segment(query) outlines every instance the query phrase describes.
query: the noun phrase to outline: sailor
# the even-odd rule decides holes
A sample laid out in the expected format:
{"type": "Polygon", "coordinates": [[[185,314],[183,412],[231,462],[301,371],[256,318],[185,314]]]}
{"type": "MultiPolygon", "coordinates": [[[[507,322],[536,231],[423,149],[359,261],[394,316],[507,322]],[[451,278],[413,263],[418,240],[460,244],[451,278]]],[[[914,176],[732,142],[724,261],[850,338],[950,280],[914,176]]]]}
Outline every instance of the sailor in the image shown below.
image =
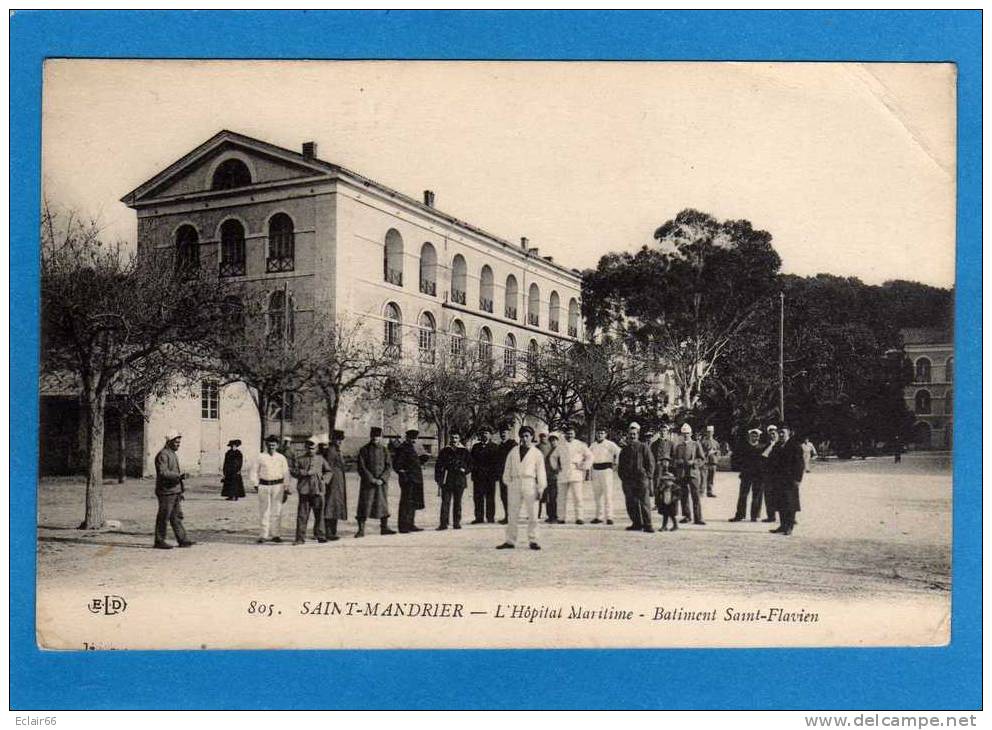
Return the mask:
{"type": "Polygon", "coordinates": [[[583,525],[583,500],[582,489],[592,463],[592,455],[585,443],[575,438],[575,427],[567,426],[564,432],[564,441],[559,444],[558,448],[562,450],[562,471],[558,476],[558,524],[564,524],[567,519],[567,502],[572,502],[576,525],[583,525]]]}
{"type": "Polygon", "coordinates": [[[543,455],[532,443],[534,432],[530,426],[522,426],[518,433],[520,444],[508,453],[502,479],[508,487],[509,510],[505,541],[496,549],[514,549],[518,531],[519,514],[522,507],[526,509],[528,519],[527,523],[529,546],[532,550],[541,550],[537,540],[538,521],[537,516],[538,503],[542,492],[547,487],[545,461],[543,455]]]}
{"type": "Polygon", "coordinates": [[[449,523],[449,512],[453,529],[461,529],[462,497],[467,484],[467,478],[470,467],[470,454],[461,441],[461,434],[454,430],[449,437],[449,445],[442,449],[438,456],[435,468],[435,480],[441,491],[440,521],[437,530],[447,530],[449,523]]]}
{"type": "Polygon", "coordinates": [[[607,430],[603,427],[598,427],[595,434],[595,438],[589,449],[591,456],[591,482],[595,506],[595,515],[592,524],[600,524],[605,521],[607,525],[613,525],[612,512],[612,496],[614,484],[614,473],[621,448],[614,442],[607,438],[607,430]]]}
{"type": "Polygon", "coordinates": [[[422,466],[428,459],[428,455],[421,452],[417,444],[419,433],[418,429],[410,429],[405,432],[405,440],[393,451],[393,467],[399,478],[400,497],[399,504],[398,529],[400,533],[418,532],[423,529],[415,526],[415,511],[425,508],[422,466]]]}
{"type": "Polygon", "coordinates": [[[279,440],[276,435],[269,435],[264,442],[264,451],[255,458],[250,471],[249,482],[256,487],[258,496],[260,535],[256,542],[263,543],[267,540],[278,543],[282,541],[280,536],[282,508],[290,493],[290,468],[286,457],[277,451],[279,440]]]}
{"type": "Polygon", "coordinates": [[[655,463],[649,445],[639,439],[640,425],[633,421],[628,428],[628,437],[618,456],[618,470],[632,523],[627,529],[653,533],[650,502],[654,480],[655,463]]]}

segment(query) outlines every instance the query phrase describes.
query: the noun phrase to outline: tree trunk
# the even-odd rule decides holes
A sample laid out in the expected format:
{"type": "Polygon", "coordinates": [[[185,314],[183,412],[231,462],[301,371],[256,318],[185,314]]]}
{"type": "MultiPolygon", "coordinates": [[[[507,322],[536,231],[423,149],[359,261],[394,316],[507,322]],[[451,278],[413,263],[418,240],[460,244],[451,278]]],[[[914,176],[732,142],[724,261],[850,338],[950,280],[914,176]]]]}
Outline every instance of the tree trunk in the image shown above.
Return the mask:
{"type": "Polygon", "coordinates": [[[260,422],[260,451],[264,451],[264,441],[266,436],[267,420],[267,413],[268,401],[266,395],[263,391],[259,390],[256,402],[259,414],[260,422]]]}
{"type": "Polygon", "coordinates": [[[87,443],[87,477],[84,520],[80,525],[80,529],[101,529],[105,522],[102,487],[105,426],[106,393],[86,389],[85,408],[87,421],[89,425],[87,443]]]}
{"type": "Polygon", "coordinates": [[[126,474],[126,414],[122,407],[118,412],[118,483],[124,483],[126,474]]]}
{"type": "Polygon", "coordinates": [[[340,399],[340,394],[325,395],[325,406],[327,422],[327,432],[330,438],[336,426],[336,419],[338,411],[340,399]]]}

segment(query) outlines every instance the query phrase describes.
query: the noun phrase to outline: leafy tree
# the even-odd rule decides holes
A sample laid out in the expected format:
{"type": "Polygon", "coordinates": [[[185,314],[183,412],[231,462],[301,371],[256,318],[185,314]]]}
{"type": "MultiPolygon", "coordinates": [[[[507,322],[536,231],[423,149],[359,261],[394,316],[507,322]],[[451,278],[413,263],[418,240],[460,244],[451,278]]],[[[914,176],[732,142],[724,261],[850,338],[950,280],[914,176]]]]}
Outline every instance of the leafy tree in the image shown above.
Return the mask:
{"type": "Polygon", "coordinates": [[[692,409],[697,405],[704,384],[725,351],[756,313],[770,305],[780,261],[767,231],[755,230],[747,220],[719,221],[708,214],[687,208],[655,230],[656,245],[631,253],[613,253],[602,258],[596,271],[588,274],[583,285],[583,307],[590,329],[631,335],[643,350],[660,360],[672,372],[681,394],[681,408],[692,409]]]}
{"type": "Polygon", "coordinates": [[[216,306],[216,288],[196,271],[177,269],[171,252],[152,252],[138,259],[119,243],[104,242],[97,221],[84,219],[74,212],[60,212],[45,201],[41,223],[41,366],[44,373],[70,373],[78,380],[87,467],[85,511],[80,529],[97,529],[105,523],[102,487],[106,408],[110,394],[146,394],[166,389],[180,376],[189,374],[191,361],[186,355],[207,338],[216,306]]]}

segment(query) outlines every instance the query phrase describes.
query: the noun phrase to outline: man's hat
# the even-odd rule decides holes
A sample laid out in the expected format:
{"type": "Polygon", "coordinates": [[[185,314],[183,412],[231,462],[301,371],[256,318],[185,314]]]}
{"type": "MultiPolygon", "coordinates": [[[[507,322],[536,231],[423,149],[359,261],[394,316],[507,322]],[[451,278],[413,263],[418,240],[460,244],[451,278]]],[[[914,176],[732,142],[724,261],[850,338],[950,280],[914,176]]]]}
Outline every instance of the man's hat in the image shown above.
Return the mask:
{"type": "Polygon", "coordinates": [[[417,438],[419,435],[419,430],[415,429],[407,429],[405,435],[409,438],[417,438]]]}
{"type": "Polygon", "coordinates": [[[715,430],[715,427],[712,425],[707,425],[706,427],[706,431],[709,432],[711,432],[715,430]]]}
{"type": "Polygon", "coordinates": [[[487,425],[482,425],[479,430],[480,434],[487,433],[492,433],[492,428],[487,425]]]}
{"type": "Polygon", "coordinates": [[[265,443],[279,443],[279,437],[273,434],[269,434],[265,439],[265,443]]]}
{"type": "Polygon", "coordinates": [[[292,437],[288,436],[284,436],[282,439],[283,444],[284,443],[291,443],[292,441],[292,437]]]}
{"type": "Polygon", "coordinates": [[[555,433],[551,433],[549,436],[549,440],[553,440],[556,441],[560,440],[560,437],[555,433]]]}
{"type": "Polygon", "coordinates": [[[661,431],[665,431],[670,430],[670,425],[666,423],[664,423],[659,426],[659,430],[661,431]]]}
{"type": "Polygon", "coordinates": [[[343,440],[345,437],[345,433],[343,430],[339,430],[335,429],[332,436],[333,440],[343,440]]]}
{"type": "Polygon", "coordinates": [[[320,443],[321,443],[316,437],[312,436],[306,439],[306,444],[312,444],[316,446],[320,443]]]}
{"type": "Polygon", "coordinates": [[[534,431],[532,427],[525,425],[519,429],[518,435],[522,436],[527,431],[533,438],[534,434],[534,431]]]}
{"type": "Polygon", "coordinates": [[[688,423],[684,423],[679,431],[684,434],[692,434],[692,428],[688,423]]]}
{"type": "Polygon", "coordinates": [[[168,430],[165,435],[165,441],[171,441],[177,438],[181,438],[181,434],[178,430],[173,428],[168,430]]]}
{"type": "Polygon", "coordinates": [[[374,437],[381,436],[383,431],[381,427],[373,426],[370,430],[370,437],[374,437]]]}
{"type": "Polygon", "coordinates": [[[774,424],[769,424],[766,429],[766,431],[770,432],[771,431],[778,431],[778,427],[774,424]]]}
{"type": "Polygon", "coordinates": [[[628,430],[640,430],[640,423],[639,425],[636,421],[629,423],[628,430]]]}
{"type": "Polygon", "coordinates": [[[228,447],[239,447],[242,445],[242,441],[239,439],[233,439],[228,442],[228,447]]]}
{"type": "Polygon", "coordinates": [[[751,434],[759,435],[760,437],[761,432],[761,428],[750,428],[747,433],[750,435],[751,434]]]}

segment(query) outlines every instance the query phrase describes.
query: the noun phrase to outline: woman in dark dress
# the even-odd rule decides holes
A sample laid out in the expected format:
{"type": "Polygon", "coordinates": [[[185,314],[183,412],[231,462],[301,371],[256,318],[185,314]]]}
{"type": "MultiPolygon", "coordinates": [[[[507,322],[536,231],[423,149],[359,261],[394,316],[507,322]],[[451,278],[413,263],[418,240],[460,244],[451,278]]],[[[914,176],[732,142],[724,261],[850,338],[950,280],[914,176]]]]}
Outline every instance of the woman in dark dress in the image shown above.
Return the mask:
{"type": "Polygon", "coordinates": [[[229,449],[225,454],[222,470],[223,474],[221,495],[230,501],[236,501],[240,498],[245,496],[245,491],[241,471],[243,464],[243,454],[238,450],[242,443],[238,438],[228,442],[229,449]]]}
{"type": "Polygon", "coordinates": [[[324,506],[325,531],[329,540],[338,540],[337,527],[338,520],[347,520],[347,508],[345,464],[339,445],[344,438],[344,431],[335,430],[330,443],[323,455],[332,470],[327,479],[324,506]]]}

